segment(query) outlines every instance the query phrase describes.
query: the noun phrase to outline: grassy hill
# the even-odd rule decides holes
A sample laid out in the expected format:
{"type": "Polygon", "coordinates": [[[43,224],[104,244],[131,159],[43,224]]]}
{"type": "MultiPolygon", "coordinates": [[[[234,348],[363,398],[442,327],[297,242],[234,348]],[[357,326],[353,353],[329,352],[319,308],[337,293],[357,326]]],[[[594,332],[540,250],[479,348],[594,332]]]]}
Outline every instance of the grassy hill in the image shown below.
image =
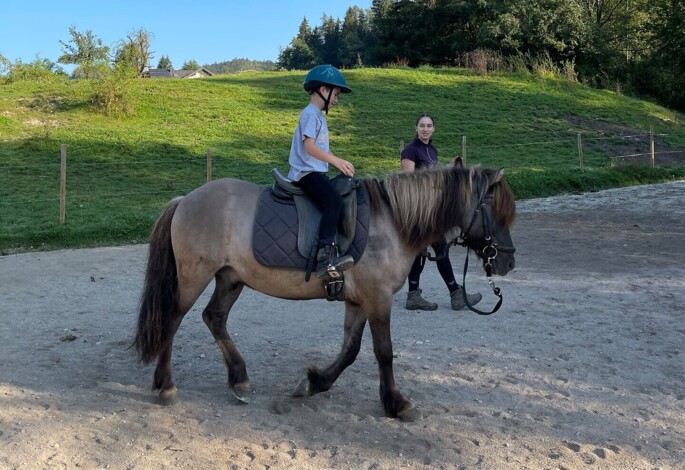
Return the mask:
{"type": "MultiPolygon", "coordinates": [[[[89,102],[99,84],[93,81],[14,82],[0,85],[0,248],[3,252],[145,241],[156,215],[171,197],[188,192],[206,181],[207,152],[211,149],[214,178],[235,177],[261,184],[270,184],[270,169],[275,166],[286,172],[290,142],[299,113],[309,100],[301,85],[305,72],[249,72],[197,80],[142,79],[129,82],[125,90],[132,110],[129,115],[108,116],[95,112],[89,102]],[[58,222],[60,144],[67,144],[67,218],[64,226],[58,222]]],[[[415,117],[425,111],[436,119],[435,143],[445,162],[462,151],[462,138],[466,135],[467,163],[507,168],[507,177],[519,199],[665,180],[685,177],[685,127],[682,116],[654,104],[552,78],[512,75],[477,76],[464,69],[359,69],[344,72],[354,92],[344,96],[328,116],[333,152],[353,162],[359,175],[381,176],[398,168],[399,145],[413,138],[415,117]],[[657,133],[657,166],[611,166],[615,156],[649,152],[649,126],[657,133]],[[579,169],[578,132],[582,135],[584,169],[579,169]]]]}

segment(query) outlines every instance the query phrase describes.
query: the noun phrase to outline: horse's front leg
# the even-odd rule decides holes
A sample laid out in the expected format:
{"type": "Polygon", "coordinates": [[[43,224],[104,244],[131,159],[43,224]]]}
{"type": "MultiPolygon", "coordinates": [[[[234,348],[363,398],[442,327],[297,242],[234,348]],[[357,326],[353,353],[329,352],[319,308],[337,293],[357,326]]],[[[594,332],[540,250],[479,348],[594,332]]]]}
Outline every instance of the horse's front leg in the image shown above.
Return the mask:
{"type": "Polygon", "coordinates": [[[314,366],[310,366],[308,370],[307,377],[301,381],[293,394],[294,397],[307,397],[317,393],[329,390],[340,375],[345,369],[354,362],[359,352],[364,328],[366,324],[366,316],[360,306],[349,301],[345,301],[345,308],[344,336],[342,348],[340,353],[334,362],[324,369],[320,370],[314,366]]]}
{"type": "Polygon", "coordinates": [[[390,320],[392,296],[386,300],[380,301],[372,308],[367,308],[368,320],[372,335],[374,351],[379,366],[380,380],[380,398],[387,416],[396,417],[403,421],[414,421],[421,418],[421,414],[412,403],[404,398],[396,385],[393,370],[393,353],[390,329],[390,320]]]}

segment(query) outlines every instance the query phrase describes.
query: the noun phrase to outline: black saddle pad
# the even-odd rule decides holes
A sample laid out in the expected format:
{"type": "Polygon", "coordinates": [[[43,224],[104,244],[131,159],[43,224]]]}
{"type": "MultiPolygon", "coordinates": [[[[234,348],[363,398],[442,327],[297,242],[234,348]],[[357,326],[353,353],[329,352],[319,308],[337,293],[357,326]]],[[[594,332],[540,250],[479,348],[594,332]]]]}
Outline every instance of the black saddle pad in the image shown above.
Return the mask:
{"type": "MultiPolygon", "coordinates": [[[[264,266],[305,270],[309,260],[298,251],[298,219],[295,205],[293,201],[275,200],[271,194],[271,187],[264,187],[261,192],[257,206],[252,238],[254,255],[258,262],[264,266]]],[[[370,215],[370,204],[365,186],[361,185],[357,192],[357,214],[355,235],[353,241],[345,254],[352,256],[355,262],[360,259],[368,240],[368,230],[370,215]]]]}

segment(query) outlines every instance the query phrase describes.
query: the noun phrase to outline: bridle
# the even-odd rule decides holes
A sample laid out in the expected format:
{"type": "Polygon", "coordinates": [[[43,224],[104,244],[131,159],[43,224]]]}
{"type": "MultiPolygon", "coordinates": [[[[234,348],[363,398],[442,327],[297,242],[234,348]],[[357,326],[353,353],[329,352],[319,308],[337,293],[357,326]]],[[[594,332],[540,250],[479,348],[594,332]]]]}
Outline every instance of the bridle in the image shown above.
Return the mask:
{"type": "Polygon", "coordinates": [[[481,175],[478,180],[476,191],[479,196],[472,218],[466,230],[462,230],[460,234],[448,243],[446,248],[440,256],[433,257],[429,255],[425,256],[433,262],[448,255],[449,247],[453,245],[459,245],[467,248],[467,252],[463,271],[462,292],[465,305],[472,311],[480,315],[489,315],[498,311],[503,301],[503,296],[500,288],[496,286],[492,277],[492,271],[493,263],[497,256],[501,252],[514,254],[515,250],[514,246],[499,245],[493,236],[491,215],[487,201],[491,201],[493,197],[493,191],[487,187],[483,189],[483,181],[485,177],[481,175]],[[484,266],[488,283],[499,300],[495,307],[489,312],[481,311],[468,302],[466,291],[465,279],[468,268],[470,249],[485,259],[484,266]],[[469,236],[480,214],[481,216],[484,239],[475,239],[469,236]]]}

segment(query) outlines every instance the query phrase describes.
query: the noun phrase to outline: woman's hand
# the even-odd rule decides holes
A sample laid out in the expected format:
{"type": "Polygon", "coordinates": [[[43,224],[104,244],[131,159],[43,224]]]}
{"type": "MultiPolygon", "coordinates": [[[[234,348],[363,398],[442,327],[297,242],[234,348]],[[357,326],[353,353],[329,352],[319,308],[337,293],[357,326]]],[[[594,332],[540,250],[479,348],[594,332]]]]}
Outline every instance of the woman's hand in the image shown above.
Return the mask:
{"type": "Polygon", "coordinates": [[[412,173],[415,169],[415,162],[411,160],[404,158],[406,159],[401,159],[401,169],[405,172],[412,173]]]}

